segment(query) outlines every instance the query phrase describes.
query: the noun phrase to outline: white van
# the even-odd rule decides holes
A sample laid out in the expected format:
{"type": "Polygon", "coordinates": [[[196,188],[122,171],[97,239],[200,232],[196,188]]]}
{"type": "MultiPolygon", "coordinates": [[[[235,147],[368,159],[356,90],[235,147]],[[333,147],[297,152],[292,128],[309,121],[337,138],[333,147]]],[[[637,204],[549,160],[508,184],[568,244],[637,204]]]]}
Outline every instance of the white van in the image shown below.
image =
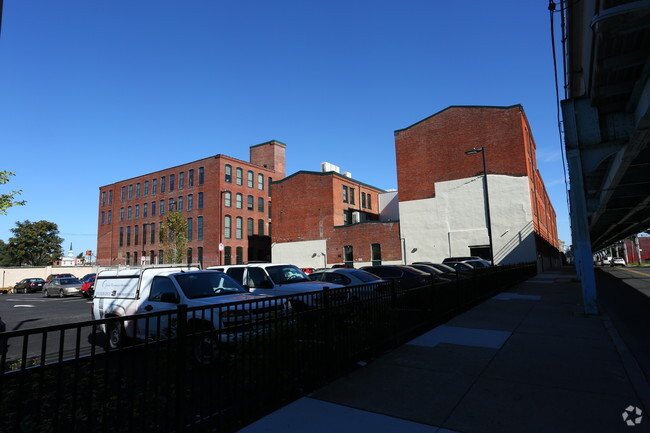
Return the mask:
{"type": "MultiPolygon", "coordinates": [[[[264,300],[270,297],[250,293],[238,283],[224,273],[212,270],[202,271],[195,267],[166,265],[127,269],[114,269],[100,271],[96,276],[92,313],[94,319],[128,316],[144,313],[174,310],[181,304],[193,307],[220,305],[249,300],[264,300]]],[[[101,328],[107,336],[109,347],[117,348],[123,343],[124,336],[140,340],[151,338],[160,338],[160,329],[173,334],[175,327],[168,322],[173,319],[171,315],[162,315],[157,317],[125,321],[123,328],[119,322],[112,322],[101,328]]],[[[189,321],[194,329],[221,329],[228,325],[228,317],[219,317],[219,308],[200,310],[200,317],[187,316],[189,321]]],[[[253,313],[256,308],[267,313],[275,305],[279,309],[285,308],[279,303],[262,302],[235,306],[235,310],[246,308],[248,313],[253,313]]],[[[231,314],[234,321],[242,314],[231,314]]]]}

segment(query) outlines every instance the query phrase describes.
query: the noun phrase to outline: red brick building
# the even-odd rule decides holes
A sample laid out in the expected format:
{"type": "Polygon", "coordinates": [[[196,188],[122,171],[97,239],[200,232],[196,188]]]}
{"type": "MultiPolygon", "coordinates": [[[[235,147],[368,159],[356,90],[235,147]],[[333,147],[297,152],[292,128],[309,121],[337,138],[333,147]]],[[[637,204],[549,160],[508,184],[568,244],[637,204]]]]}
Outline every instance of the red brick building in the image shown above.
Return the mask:
{"type": "Polygon", "coordinates": [[[158,238],[159,227],[170,209],[180,211],[188,221],[188,241],[187,262],[200,262],[204,266],[270,259],[271,204],[270,185],[272,181],[284,178],[286,163],[286,145],[274,140],[250,147],[250,163],[220,154],[196,161],[114,183],[100,188],[97,257],[97,265],[135,264],[146,263],[162,263],[162,248],[158,238]],[[223,252],[218,251],[220,242],[225,246],[223,252]]]}
{"type": "Polygon", "coordinates": [[[558,245],[556,216],[537,168],[534,140],[522,105],[505,107],[452,106],[395,133],[395,141],[402,235],[405,239],[407,261],[426,260],[439,261],[448,256],[487,255],[489,248],[483,176],[482,156],[486,158],[487,174],[494,258],[496,263],[539,260],[542,266],[556,260],[558,245]],[[465,153],[474,148],[483,148],[483,155],[465,153]]]}
{"type": "Polygon", "coordinates": [[[300,171],[273,184],[273,196],[274,204],[273,261],[278,262],[289,262],[305,267],[324,267],[339,263],[353,264],[357,267],[374,263],[400,262],[402,258],[399,235],[399,221],[387,219],[387,207],[391,206],[389,199],[395,195],[363,183],[333,171],[321,172],[300,171]]]}

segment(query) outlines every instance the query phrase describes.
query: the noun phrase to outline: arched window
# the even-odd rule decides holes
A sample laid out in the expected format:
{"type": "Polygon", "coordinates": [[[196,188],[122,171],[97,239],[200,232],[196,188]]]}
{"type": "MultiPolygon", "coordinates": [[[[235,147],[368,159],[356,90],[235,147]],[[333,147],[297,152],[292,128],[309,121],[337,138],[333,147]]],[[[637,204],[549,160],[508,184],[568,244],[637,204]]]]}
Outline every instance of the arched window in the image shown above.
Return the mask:
{"type": "Polygon", "coordinates": [[[224,238],[228,238],[227,239],[231,238],[231,216],[227,214],[224,218],[224,238]]]}
{"type": "Polygon", "coordinates": [[[226,164],[225,167],[225,182],[231,183],[232,181],[232,166],[228,164],[226,164]]]}

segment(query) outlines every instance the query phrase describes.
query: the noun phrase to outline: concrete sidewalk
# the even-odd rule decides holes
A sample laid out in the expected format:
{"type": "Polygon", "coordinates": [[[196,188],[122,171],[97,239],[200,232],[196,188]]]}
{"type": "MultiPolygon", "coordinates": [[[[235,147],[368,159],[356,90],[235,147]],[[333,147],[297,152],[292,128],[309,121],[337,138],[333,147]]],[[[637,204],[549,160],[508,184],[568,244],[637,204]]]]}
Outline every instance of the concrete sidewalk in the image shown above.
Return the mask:
{"type": "Polygon", "coordinates": [[[324,432],[331,433],[364,432],[516,433],[523,432],[650,432],[650,389],[644,376],[607,316],[585,316],[582,312],[580,284],[576,281],[573,267],[552,272],[543,273],[489,300],[306,397],[300,399],[241,430],[246,433],[271,432],[324,432]]]}

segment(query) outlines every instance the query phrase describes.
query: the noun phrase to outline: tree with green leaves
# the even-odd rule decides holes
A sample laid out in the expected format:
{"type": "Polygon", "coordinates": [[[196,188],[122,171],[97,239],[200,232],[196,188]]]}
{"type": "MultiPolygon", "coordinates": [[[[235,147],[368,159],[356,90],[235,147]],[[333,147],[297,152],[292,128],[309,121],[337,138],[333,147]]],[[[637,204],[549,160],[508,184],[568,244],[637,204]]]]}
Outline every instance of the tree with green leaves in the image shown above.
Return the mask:
{"type": "Polygon", "coordinates": [[[50,265],[62,256],[63,250],[61,246],[63,239],[58,236],[59,232],[57,224],[43,220],[32,223],[28,220],[21,222],[16,222],[17,227],[10,230],[15,235],[9,239],[9,246],[11,253],[16,259],[18,265],[45,266],[50,265]]]}
{"type": "MultiPolygon", "coordinates": [[[[15,206],[21,206],[25,205],[26,201],[14,201],[15,196],[20,194],[23,192],[20,190],[15,190],[8,193],[0,194],[0,215],[6,215],[9,208],[15,206]]],[[[0,185],[8,184],[10,176],[15,176],[15,173],[7,171],[0,171],[0,185]]]]}
{"type": "Polygon", "coordinates": [[[160,226],[159,234],[159,238],[162,245],[164,259],[165,263],[182,263],[185,261],[187,244],[187,221],[179,211],[170,211],[160,226]]]}
{"type": "Polygon", "coordinates": [[[9,245],[2,240],[0,240],[0,267],[16,266],[19,264],[13,254],[11,249],[9,245]]]}

